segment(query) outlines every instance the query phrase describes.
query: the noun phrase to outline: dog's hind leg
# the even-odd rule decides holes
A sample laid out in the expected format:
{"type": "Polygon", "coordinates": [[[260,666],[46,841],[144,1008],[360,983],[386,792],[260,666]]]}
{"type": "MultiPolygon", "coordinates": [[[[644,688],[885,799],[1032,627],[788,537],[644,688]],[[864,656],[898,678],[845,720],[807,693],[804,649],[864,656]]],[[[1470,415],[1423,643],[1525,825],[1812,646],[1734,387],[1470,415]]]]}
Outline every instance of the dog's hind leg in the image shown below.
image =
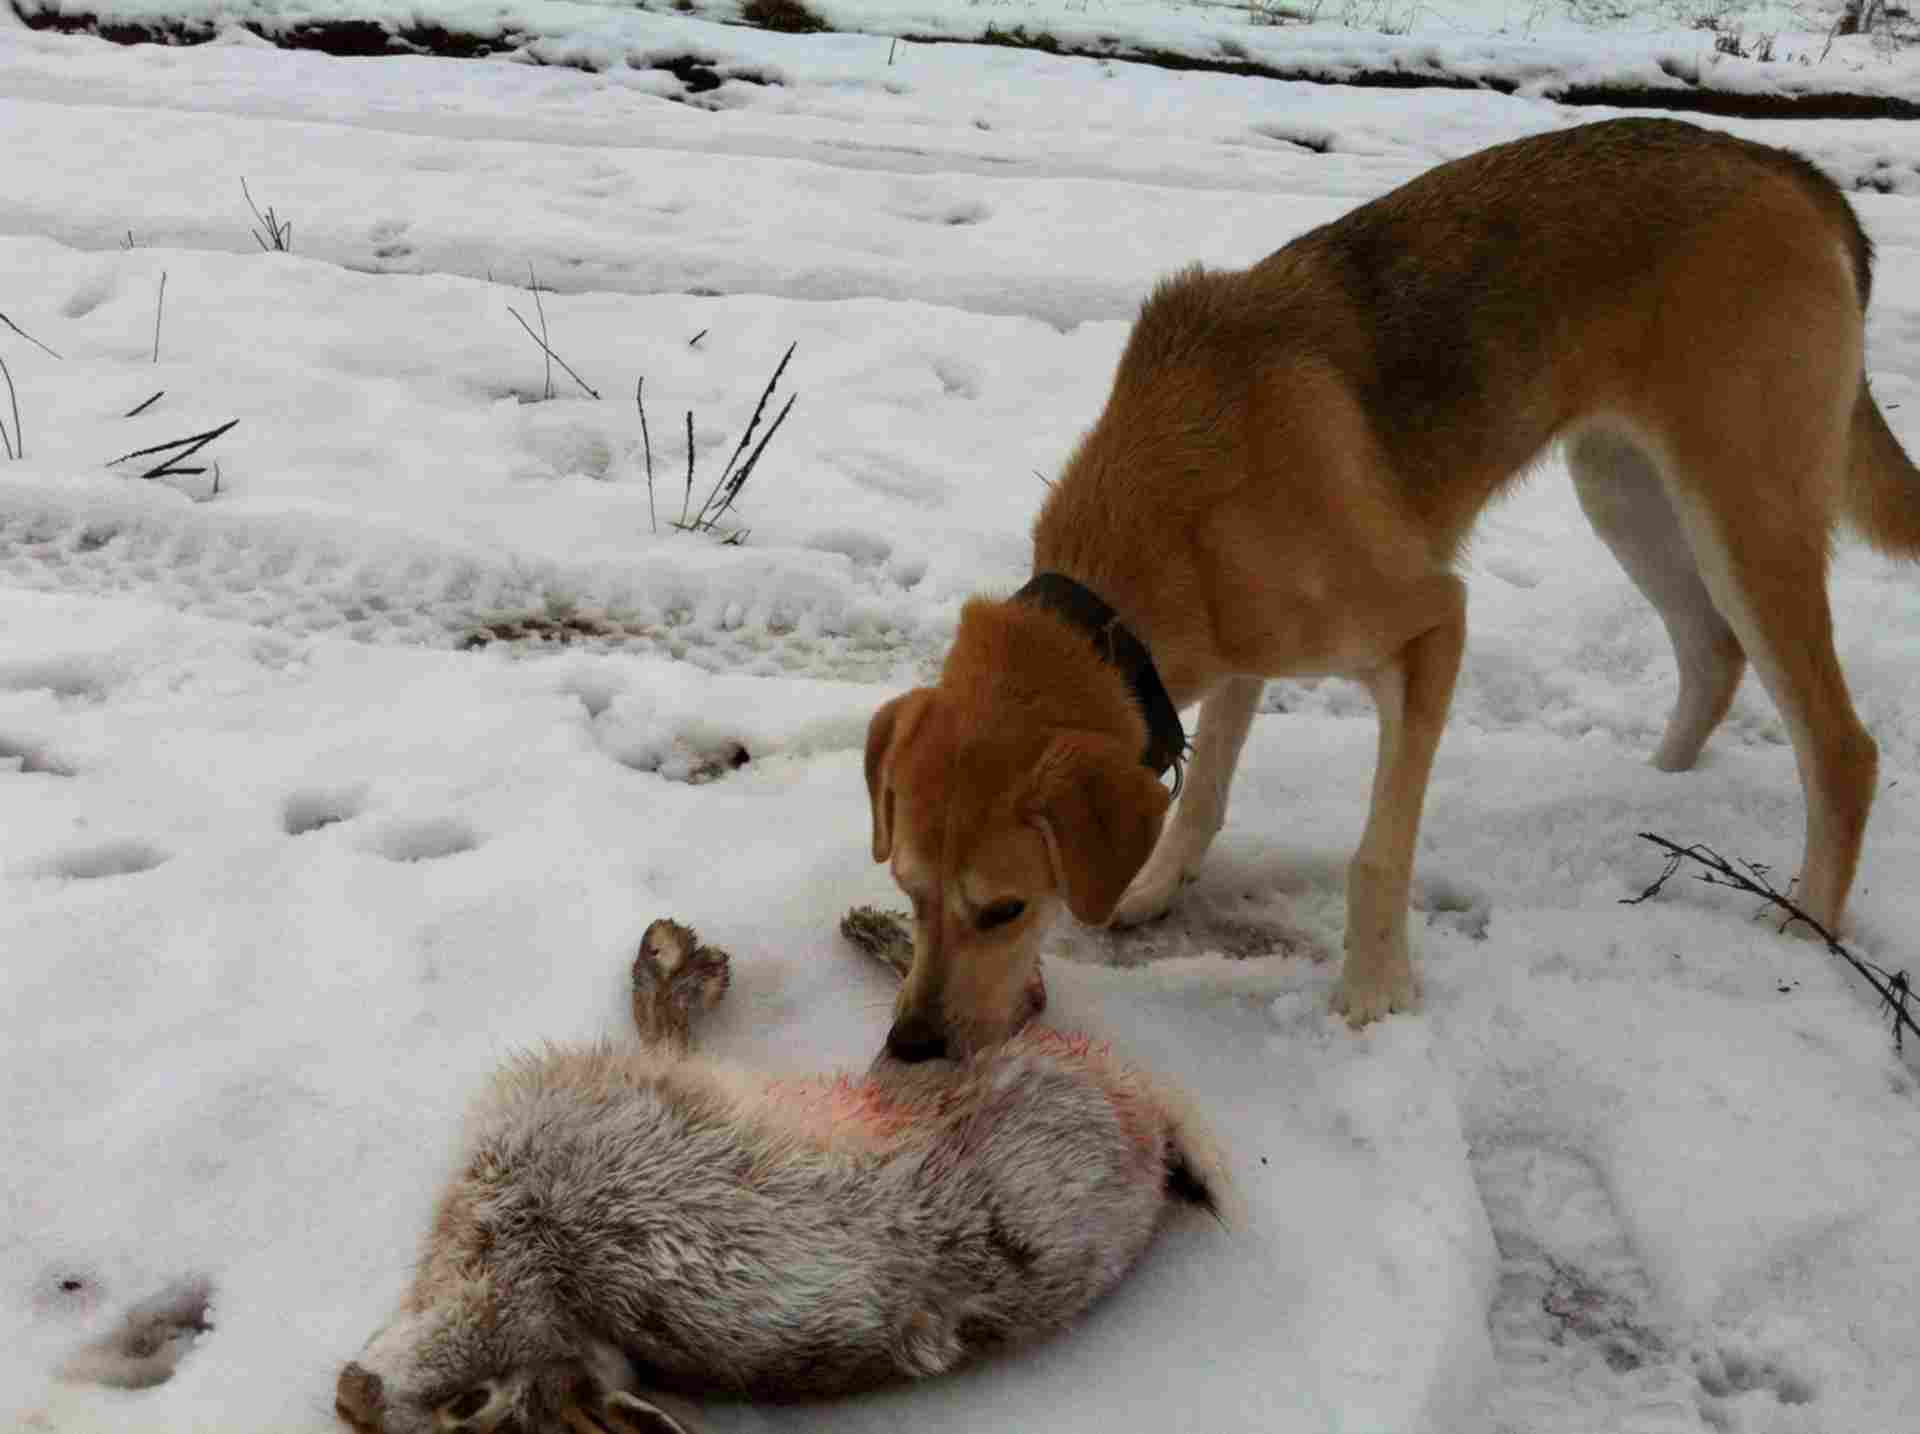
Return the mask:
{"type": "Polygon", "coordinates": [[[1805,842],[1797,895],[1800,906],[1831,932],[1837,932],[1856,867],[1877,782],[1877,746],[1855,713],[1834,645],[1827,589],[1829,514],[1795,498],[1821,486],[1820,459],[1839,464],[1838,443],[1824,456],[1813,444],[1732,447],[1725,434],[1698,453],[1677,456],[1724,463],[1746,484],[1700,485],[1701,497],[1678,504],[1716,606],[1725,613],[1783,717],[1793,745],[1806,806],[1805,842]],[[1770,495],[1768,503],[1755,502],[1743,488],[1770,495]],[[1723,494],[1708,507],[1704,497],[1723,494]]]}
{"type": "Polygon", "coordinates": [[[1120,902],[1110,923],[1126,927],[1164,915],[1182,880],[1194,872],[1224,822],[1231,781],[1265,684],[1261,677],[1231,677],[1220,684],[1202,701],[1193,755],[1184,775],[1180,801],[1148,860],[1120,902]]]}
{"type": "Polygon", "coordinates": [[[1664,771],[1688,770],[1729,708],[1745,670],[1746,656],[1732,627],[1717,608],[1699,570],[1680,519],[1652,462],[1639,447],[1622,435],[1588,431],[1569,443],[1568,460],[1583,511],[1634,583],[1654,607],[1668,630],[1679,670],[1679,694],[1652,764],[1664,771]]]}
{"type": "Polygon", "coordinates": [[[1806,806],[1805,846],[1797,900],[1811,917],[1833,931],[1843,915],[1876,786],[1877,747],[1855,713],[1834,645],[1827,581],[1832,533],[1846,507],[1864,348],[1858,271],[1843,251],[1814,227],[1785,222],[1765,227],[1729,218],[1665,266],[1659,298],[1637,350],[1642,363],[1629,400],[1636,429],[1646,434],[1702,580],[1772,697],[1792,740],[1806,806]]]}

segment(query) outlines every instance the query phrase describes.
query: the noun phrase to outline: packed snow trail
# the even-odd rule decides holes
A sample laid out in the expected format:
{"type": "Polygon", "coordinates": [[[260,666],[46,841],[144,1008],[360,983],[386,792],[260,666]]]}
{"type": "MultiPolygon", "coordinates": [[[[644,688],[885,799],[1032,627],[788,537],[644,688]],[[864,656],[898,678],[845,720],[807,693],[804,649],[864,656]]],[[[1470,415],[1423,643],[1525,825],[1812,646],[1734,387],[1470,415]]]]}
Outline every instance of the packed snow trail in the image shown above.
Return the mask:
{"type": "Polygon", "coordinates": [[[0,585],[45,592],[119,597],[299,636],[326,635],[373,643],[445,648],[500,646],[546,650],[562,646],[669,656],[711,671],[875,682],[927,671],[937,662],[943,639],[876,593],[865,603],[799,561],[767,560],[765,594],[756,594],[751,573],[735,572],[723,587],[678,570],[667,556],[616,570],[436,547],[415,536],[384,535],[348,523],[225,515],[162,493],[85,494],[0,480],[0,585]]]}

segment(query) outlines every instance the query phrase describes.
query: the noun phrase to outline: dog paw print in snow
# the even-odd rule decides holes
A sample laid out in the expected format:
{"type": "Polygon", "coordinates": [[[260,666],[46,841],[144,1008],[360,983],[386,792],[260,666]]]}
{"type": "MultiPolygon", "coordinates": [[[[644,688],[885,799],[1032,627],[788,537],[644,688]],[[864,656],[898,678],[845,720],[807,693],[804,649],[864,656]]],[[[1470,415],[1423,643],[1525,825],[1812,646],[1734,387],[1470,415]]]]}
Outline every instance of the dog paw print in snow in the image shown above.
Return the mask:
{"type": "Polygon", "coordinates": [[[49,750],[47,746],[36,739],[21,737],[10,737],[0,733],[0,775],[10,772],[53,776],[68,777],[75,775],[74,768],[49,750]]]}
{"type": "Polygon", "coordinates": [[[54,855],[42,868],[42,874],[67,880],[93,880],[136,875],[157,868],[169,859],[169,853],[140,840],[116,840],[83,847],[70,848],[54,855]]]}
{"type": "Polygon", "coordinates": [[[283,829],[290,836],[302,836],[353,820],[359,815],[364,805],[364,794],[356,789],[307,789],[292,794],[285,802],[282,812],[283,829]]]}
{"type": "Polygon", "coordinates": [[[454,817],[444,816],[418,819],[402,818],[390,822],[371,835],[367,848],[374,854],[398,863],[414,863],[440,860],[474,850],[480,845],[480,838],[468,824],[454,817]]]}
{"type": "MultiPolygon", "coordinates": [[[[103,1338],[81,1349],[62,1366],[59,1376],[67,1381],[131,1390],[151,1389],[171,1379],[181,1362],[210,1328],[211,1286],[206,1280],[190,1279],[169,1287],[131,1308],[116,1327],[103,1338]]],[[[61,1281],[63,1292],[80,1299],[87,1291],[84,1278],[71,1275],[61,1281]]]]}
{"type": "Polygon", "coordinates": [[[1734,1410],[1755,1411],[1783,1406],[1802,1406],[1814,1403],[1818,1392],[1812,1380],[1790,1368],[1785,1360],[1734,1341],[1712,1348],[1695,1350],[1692,1363],[1700,1391],[1701,1415],[1715,1428],[1734,1429],[1747,1427],[1736,1419],[1734,1410]]]}
{"type": "Polygon", "coordinates": [[[383,264],[404,262],[412,257],[415,252],[414,246],[406,237],[411,227],[407,221],[396,219],[384,219],[370,226],[369,235],[375,259],[383,264]]]}

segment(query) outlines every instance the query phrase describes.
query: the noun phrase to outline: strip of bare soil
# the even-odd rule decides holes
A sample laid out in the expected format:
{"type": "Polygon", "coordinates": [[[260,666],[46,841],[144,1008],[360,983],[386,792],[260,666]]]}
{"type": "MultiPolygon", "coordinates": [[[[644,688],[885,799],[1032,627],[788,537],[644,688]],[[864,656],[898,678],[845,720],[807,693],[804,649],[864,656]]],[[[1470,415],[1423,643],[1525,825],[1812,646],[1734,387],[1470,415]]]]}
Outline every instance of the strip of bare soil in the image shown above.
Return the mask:
{"type": "MultiPolygon", "coordinates": [[[[1311,66],[1284,67],[1241,58],[1205,58],[1114,40],[1096,47],[1065,44],[1048,32],[990,26],[978,38],[907,34],[899,38],[916,44],[975,43],[1034,50],[1056,55],[1144,64],[1160,68],[1368,88],[1489,90],[1507,95],[1518,87],[1497,77],[1481,80],[1440,69],[1387,67],[1353,71],[1311,66]]],[[[1792,95],[1735,92],[1703,87],[1682,73],[1672,87],[1601,84],[1572,84],[1544,96],[1567,105],[1659,110],[1756,119],[1920,119],[1920,100],[1834,91],[1792,95]]],[[[371,20],[298,22],[270,29],[253,21],[242,27],[279,47],[357,57],[402,54],[473,58],[518,51],[533,37],[511,31],[461,32],[433,24],[385,25],[371,20]]],[[[16,14],[31,28],[93,35],[121,44],[195,45],[212,40],[217,32],[210,23],[181,20],[117,20],[86,12],[58,13],[40,9],[29,0],[9,0],[16,14]]],[[[693,93],[716,87],[722,79],[709,63],[691,57],[659,66],[679,75],[693,93]]]]}

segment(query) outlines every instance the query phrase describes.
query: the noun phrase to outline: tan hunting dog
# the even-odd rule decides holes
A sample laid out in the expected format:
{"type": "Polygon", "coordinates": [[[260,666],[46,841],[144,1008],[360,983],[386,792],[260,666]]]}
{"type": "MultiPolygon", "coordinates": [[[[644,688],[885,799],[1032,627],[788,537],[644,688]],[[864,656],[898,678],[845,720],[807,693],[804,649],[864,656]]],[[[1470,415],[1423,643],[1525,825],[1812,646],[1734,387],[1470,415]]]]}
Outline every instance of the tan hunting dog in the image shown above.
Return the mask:
{"type": "Polygon", "coordinates": [[[1406,914],[1421,809],[1466,637],[1464,586],[1452,569],[1478,513],[1553,442],[1562,441],[1587,516],[1667,625],[1679,667],[1679,695],[1654,762],[1667,771],[1692,765],[1752,660],[1791,732],[1808,812],[1799,899],[1829,927],[1842,916],[1876,782],[1877,747],[1855,715],[1833,644],[1825,582],[1832,534],[1843,519],[1886,553],[1920,556],[1920,476],[1876,407],[1862,372],[1871,247],[1845,197],[1798,156],[1679,122],[1625,118],[1499,145],[1440,167],[1238,272],[1189,270],[1162,282],[1140,311],[1104,410],[1053,486],[1035,525],[1034,581],[1010,599],[969,601],[939,682],[880,707],[866,739],[873,850],[915,905],[916,955],[887,1044],[903,1060],[988,1047],[1014,1030],[1038,994],[1037,939],[1060,901],[1085,924],[1140,922],[1163,912],[1222,824],[1229,784],[1265,678],[1346,673],[1368,685],[1379,712],[1379,747],[1369,818],[1348,872],[1346,956],[1333,1005],[1357,1026],[1415,1003],[1406,914]],[[1177,708],[1198,701],[1199,721],[1178,813],[1160,779],[1185,746],[1177,708]]]}

